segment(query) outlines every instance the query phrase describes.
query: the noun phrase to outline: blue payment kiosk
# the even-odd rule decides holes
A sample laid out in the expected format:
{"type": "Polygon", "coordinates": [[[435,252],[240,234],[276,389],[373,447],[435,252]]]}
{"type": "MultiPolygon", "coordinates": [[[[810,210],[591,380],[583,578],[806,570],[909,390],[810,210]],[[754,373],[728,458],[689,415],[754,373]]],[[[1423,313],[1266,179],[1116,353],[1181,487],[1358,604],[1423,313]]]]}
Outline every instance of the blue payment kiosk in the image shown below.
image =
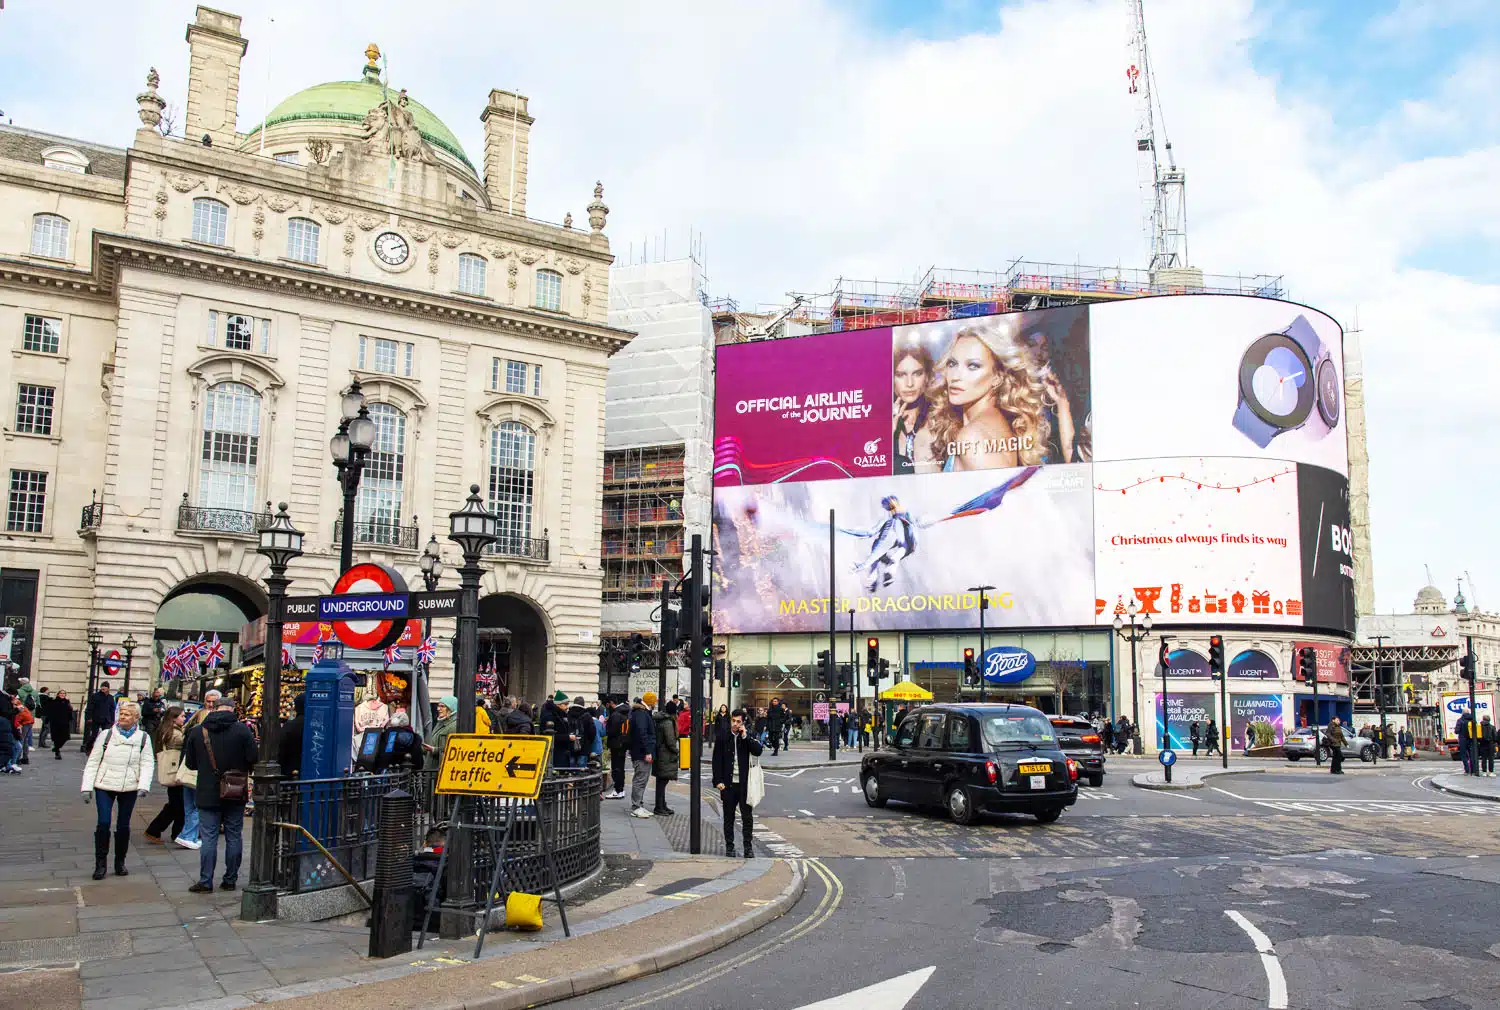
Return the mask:
{"type": "MultiPolygon", "coordinates": [[[[326,658],[313,665],[306,675],[301,779],[309,785],[302,786],[298,814],[299,823],[359,879],[367,854],[338,851],[344,819],[359,812],[351,809],[338,780],[350,774],[352,759],[352,729],[354,706],[354,674],[341,658],[326,658]]],[[[296,844],[298,853],[296,890],[322,887],[344,879],[319,850],[299,834],[296,844]]]]}

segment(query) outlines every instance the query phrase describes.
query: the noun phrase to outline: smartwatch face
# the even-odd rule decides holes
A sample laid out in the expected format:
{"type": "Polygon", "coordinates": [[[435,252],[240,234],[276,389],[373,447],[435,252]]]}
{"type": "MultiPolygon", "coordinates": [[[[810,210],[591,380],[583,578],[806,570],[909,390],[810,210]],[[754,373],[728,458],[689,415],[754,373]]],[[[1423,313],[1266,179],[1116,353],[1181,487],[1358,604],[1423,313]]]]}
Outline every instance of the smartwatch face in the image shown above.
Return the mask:
{"type": "Polygon", "coordinates": [[[1321,417],[1330,429],[1335,428],[1339,419],[1342,388],[1332,360],[1326,358],[1318,365],[1316,382],[1317,392],[1317,406],[1321,417]]]}
{"type": "Polygon", "coordinates": [[[1285,334],[1273,333],[1258,338],[1245,352],[1240,365],[1240,387],[1242,395],[1254,414],[1269,424],[1284,429],[1297,427],[1307,419],[1315,401],[1315,387],[1311,364],[1302,346],[1285,334]]]}

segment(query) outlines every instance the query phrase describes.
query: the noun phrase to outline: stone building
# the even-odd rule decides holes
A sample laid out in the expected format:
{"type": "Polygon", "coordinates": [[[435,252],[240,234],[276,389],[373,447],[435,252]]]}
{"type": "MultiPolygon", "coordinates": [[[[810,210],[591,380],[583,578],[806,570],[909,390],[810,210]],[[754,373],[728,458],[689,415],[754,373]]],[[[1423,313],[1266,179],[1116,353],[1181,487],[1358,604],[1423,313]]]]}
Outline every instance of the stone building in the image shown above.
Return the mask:
{"type": "MultiPolygon", "coordinates": [[[[16,671],[52,688],[82,689],[89,669],[88,625],[100,628],[106,652],[133,635],[135,684],[159,661],[161,644],[199,630],[233,636],[266,608],[254,536],[272,501],[284,501],[307,538],[305,555],[291,567],[294,595],[328,591],[337,573],[341,496],[329,455],[345,389],[360,380],[376,434],[355,509],[356,559],[389,563],[417,587],[420,551],[436,531],[452,586],[458,559],[446,535],[447,516],[477,483],[501,518],[502,539],[484,565],[481,651],[518,695],[596,691],[601,597],[600,502],[607,361],[632,335],[607,324],[610,254],[601,186],[580,195],[584,228],[527,218],[527,157],[532,121],[525,96],[495,89],[479,110],[486,140],[478,169],[441,119],[382,77],[373,45],[356,79],[313,86],[282,101],[246,134],[236,124],[240,63],[247,46],[238,17],[200,6],[186,33],[190,60],[183,137],[163,136],[156,70],[134,101],[139,127],[127,150],[0,126],[0,330],[12,351],[0,361],[6,405],[0,456],[8,500],[0,547],[0,617],[16,630],[16,671]]],[[[434,697],[451,684],[450,622],[438,622],[434,697]]]]}

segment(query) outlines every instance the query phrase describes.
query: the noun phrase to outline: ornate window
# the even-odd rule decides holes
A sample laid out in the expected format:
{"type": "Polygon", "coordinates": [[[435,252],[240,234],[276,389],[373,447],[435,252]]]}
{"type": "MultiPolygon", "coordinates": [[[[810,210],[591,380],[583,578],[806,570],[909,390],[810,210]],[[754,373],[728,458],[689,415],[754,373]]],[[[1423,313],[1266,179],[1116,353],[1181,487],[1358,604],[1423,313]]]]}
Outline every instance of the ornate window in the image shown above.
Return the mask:
{"type": "Polygon", "coordinates": [[[413,343],[360,335],[358,349],[358,368],[397,376],[411,377],[413,370],[414,347],[413,343]]]}
{"type": "Polygon", "coordinates": [[[481,256],[469,253],[459,255],[459,267],[458,290],[462,293],[479,296],[484,296],[486,285],[486,260],[481,256]]]}
{"type": "Polygon", "coordinates": [[[56,259],[68,259],[70,224],[66,218],[52,214],[36,214],[33,219],[33,226],[31,242],[31,254],[56,259]]]}
{"type": "Polygon", "coordinates": [[[553,311],[561,311],[562,275],[556,271],[548,270],[539,270],[536,274],[536,295],[535,304],[537,308],[553,311]]]}
{"type": "Polygon", "coordinates": [[[269,354],[270,319],[259,318],[239,313],[232,313],[209,310],[206,345],[241,351],[269,354]]]}
{"type": "Polygon", "coordinates": [[[532,526],[532,512],[535,480],[534,465],[536,436],[533,430],[516,421],[505,421],[494,427],[490,439],[489,508],[498,518],[499,540],[495,549],[502,553],[526,554],[532,526]]]}
{"type": "Polygon", "coordinates": [[[288,222],[288,239],[287,258],[298,261],[315,264],[319,262],[319,245],[320,227],[316,222],[303,218],[290,218],[288,222]]]}
{"type": "Polygon", "coordinates": [[[203,425],[198,498],[201,507],[254,511],[256,498],[261,396],[252,387],[236,382],[221,382],[207,389],[203,425]]]}
{"type": "Polygon", "coordinates": [[[28,314],[24,316],[23,333],[23,350],[52,354],[56,354],[60,352],[61,320],[37,315],[28,314]]]}
{"type": "Polygon", "coordinates": [[[11,470],[6,523],[6,531],[28,533],[42,533],[48,476],[45,471],[11,470]]]}
{"type": "Polygon", "coordinates": [[[55,387],[21,383],[17,387],[17,401],[15,417],[15,429],[17,433],[43,435],[51,435],[53,426],[55,387]]]}
{"type": "Polygon", "coordinates": [[[227,205],[215,199],[204,197],[193,200],[193,211],[191,241],[208,244],[225,245],[227,240],[227,226],[228,210],[227,205]]]}
{"type": "MultiPolygon", "coordinates": [[[[400,410],[390,404],[374,403],[369,406],[370,419],[375,423],[375,436],[361,479],[356,509],[356,522],[398,526],[401,520],[404,483],[404,447],[406,418],[400,410]]],[[[370,539],[380,540],[379,533],[369,538],[358,536],[360,543],[370,539]]]]}
{"type": "Polygon", "coordinates": [[[90,163],[89,159],[83,154],[75,149],[58,146],[53,146],[42,151],[41,156],[44,167],[79,174],[87,174],[90,163]]]}
{"type": "Polygon", "coordinates": [[[536,396],[541,396],[541,366],[519,361],[497,358],[492,360],[492,374],[491,389],[512,394],[536,396]]]}

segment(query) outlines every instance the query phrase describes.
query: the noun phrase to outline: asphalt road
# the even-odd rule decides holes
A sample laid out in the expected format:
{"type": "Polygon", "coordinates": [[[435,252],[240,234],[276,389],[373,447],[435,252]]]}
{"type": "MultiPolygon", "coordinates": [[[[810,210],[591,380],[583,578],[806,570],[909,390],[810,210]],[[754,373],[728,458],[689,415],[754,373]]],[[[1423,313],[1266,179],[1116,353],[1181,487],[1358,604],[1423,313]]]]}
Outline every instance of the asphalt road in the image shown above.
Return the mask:
{"type": "Polygon", "coordinates": [[[825,1010],[964,1010],[1002,1006],[1208,1010],[1258,1007],[1444,1010],[1500,1004],[1500,806],[1432,791],[1423,780],[1444,766],[1393,764],[1336,777],[1300,769],[1219,779],[1192,793],[1155,793],[1133,788],[1124,774],[1083,798],[1052,826],[1023,817],[991,817],[968,829],[910,807],[866,808],[850,770],[771,774],[757,833],[760,846],[799,861],[810,877],[802,902],[778,922],[707,958],[563,1005],[572,1008],[792,1010],[835,999],[825,1010]]]}

